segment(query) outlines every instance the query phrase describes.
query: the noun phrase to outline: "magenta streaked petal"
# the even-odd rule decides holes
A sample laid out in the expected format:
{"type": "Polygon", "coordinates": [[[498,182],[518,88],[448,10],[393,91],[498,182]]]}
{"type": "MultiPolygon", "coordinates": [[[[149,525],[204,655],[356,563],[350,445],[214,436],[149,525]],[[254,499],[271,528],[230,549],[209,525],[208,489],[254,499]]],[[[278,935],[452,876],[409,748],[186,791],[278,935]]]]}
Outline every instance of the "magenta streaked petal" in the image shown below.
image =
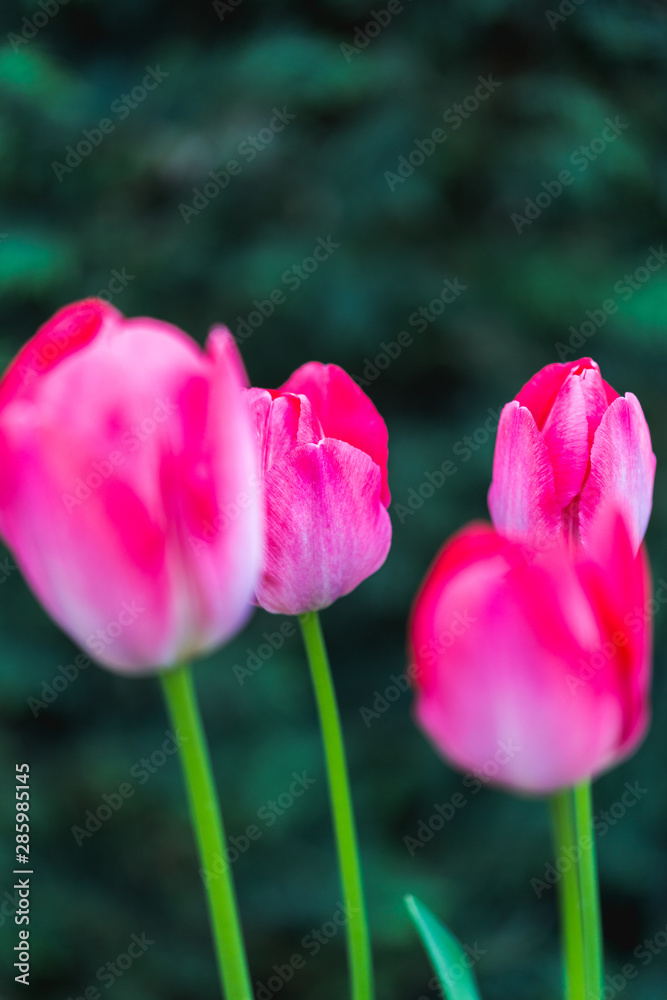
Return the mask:
{"type": "Polygon", "coordinates": [[[580,378],[572,375],[566,379],[558,393],[543,428],[542,433],[553,468],[557,504],[561,508],[565,508],[580,491],[588,468],[589,452],[589,433],[586,409],[586,402],[580,378]]]}
{"type": "Polygon", "coordinates": [[[624,515],[635,554],[645,534],[651,512],[656,460],[652,450],[650,434],[641,406],[633,393],[627,393],[625,397],[619,397],[609,406],[595,434],[591,454],[591,468],[580,498],[579,513],[581,542],[586,546],[600,509],[610,506],[624,515]]]}
{"type": "Polygon", "coordinates": [[[488,499],[490,512],[496,529],[510,539],[524,540],[541,548],[555,539],[561,530],[561,510],[557,501],[552,463],[544,438],[538,430],[531,412],[515,400],[503,407],[499,423],[494,459],[492,483],[488,499]]]}
{"type": "Polygon", "coordinates": [[[379,468],[366,453],[344,442],[326,439],[316,445],[299,445],[269,471],[265,483],[267,532],[263,574],[257,593],[258,604],[270,611],[291,614],[324,608],[351,591],[382,565],[388,553],[391,540],[391,523],[387,512],[380,500],[381,476],[379,468]]]}
{"type": "Polygon", "coordinates": [[[382,477],[382,502],[388,507],[390,500],[387,476],[388,450],[388,438],[386,424],[370,399],[350,376],[336,364],[323,365],[317,362],[309,362],[294,372],[279,391],[302,394],[308,397],[321,424],[324,436],[346,442],[367,453],[380,468],[382,477]]]}

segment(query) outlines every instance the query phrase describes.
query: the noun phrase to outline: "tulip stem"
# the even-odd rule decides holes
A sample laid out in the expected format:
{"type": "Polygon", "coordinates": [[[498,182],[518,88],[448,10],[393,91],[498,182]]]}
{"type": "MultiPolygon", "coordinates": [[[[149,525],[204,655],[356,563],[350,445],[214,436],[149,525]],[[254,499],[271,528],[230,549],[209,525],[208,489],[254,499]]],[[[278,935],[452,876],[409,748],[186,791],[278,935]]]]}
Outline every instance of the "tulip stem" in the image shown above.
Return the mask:
{"type": "Polygon", "coordinates": [[[180,750],[190,812],[205,884],[221,983],[226,1000],[253,1000],[242,933],[232,877],[226,859],[226,838],[212,771],[208,747],[201,720],[191,670],[186,664],[160,675],[172,725],[182,740],[180,750]]]}
{"type": "Polygon", "coordinates": [[[339,713],[325,645],[318,614],[313,612],[298,616],[310,667],[321,727],[329,784],[329,792],[334,822],[339,866],[344,902],[348,915],[346,926],[349,968],[352,982],[352,1000],[371,1000],[374,995],[372,961],[369,930],[363,890],[359,852],[339,713]]]}
{"type": "Polygon", "coordinates": [[[575,824],[577,842],[580,848],[579,875],[587,983],[587,1000],[597,1000],[603,996],[603,949],[595,840],[594,839],[591,782],[587,781],[574,788],[573,792],[575,824]]]}
{"type": "Polygon", "coordinates": [[[570,790],[557,793],[552,800],[552,814],[556,863],[561,863],[563,869],[558,886],[561,927],[564,953],[563,965],[565,989],[565,1000],[586,1000],[586,969],[584,951],[583,928],[581,916],[578,866],[572,859],[575,853],[573,849],[576,838],[572,794],[570,790]]]}
{"type": "Polygon", "coordinates": [[[593,824],[590,781],[554,795],[552,802],[552,811],[557,859],[562,869],[559,888],[560,907],[564,952],[565,992],[566,1000],[600,1000],[603,987],[603,958],[596,857],[593,824]]]}

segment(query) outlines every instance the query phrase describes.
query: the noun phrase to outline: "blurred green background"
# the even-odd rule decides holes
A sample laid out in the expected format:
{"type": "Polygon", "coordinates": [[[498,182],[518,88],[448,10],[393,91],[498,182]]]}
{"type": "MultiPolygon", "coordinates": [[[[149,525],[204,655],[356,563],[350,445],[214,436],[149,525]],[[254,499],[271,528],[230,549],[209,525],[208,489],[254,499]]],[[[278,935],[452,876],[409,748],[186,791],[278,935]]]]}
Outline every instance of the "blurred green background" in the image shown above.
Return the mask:
{"type": "MultiPolygon", "coordinates": [[[[201,340],[216,320],[238,332],[252,382],[275,387],[308,358],[336,362],[360,378],[389,425],[394,544],[384,569],[323,615],[346,730],[373,929],[379,1000],[435,1000],[432,974],[400,900],[407,891],[421,896],[481,958],[475,967],[485,1000],[555,1000],[560,991],[555,893],[537,898],[530,879],[543,877],[551,852],[546,806],[483,789],[412,857],[404,841],[462,786],[462,779],[439,760],[410,720],[410,694],[382,702],[392,674],[403,673],[405,620],[413,593],[441,540],[470,517],[485,517],[493,449],[491,417],[541,365],[591,353],[615,388],[640,396],[658,455],[657,501],[648,537],[655,578],[667,576],[665,380],[667,376],[667,265],[634,275],[667,236],[667,8],[660,2],[538,4],[508,0],[418,0],[387,6],[321,0],[219,3],[79,0],[4,1],[0,38],[0,282],[3,365],[49,315],[66,302],[103,291],[123,313],[169,319],[201,340]],[[421,507],[415,491],[449,458],[457,470],[421,507]],[[306,262],[321,239],[330,249],[316,268],[306,262]],[[598,311],[607,298],[619,307],[610,317],[598,311]]],[[[112,987],[123,1000],[180,1000],[217,996],[213,955],[178,763],[171,755],[140,785],[137,764],[160,749],[168,726],[156,681],[123,679],[92,665],[41,709],[35,702],[78,652],[41,610],[10,562],[0,575],[0,962],[3,998],[21,995],[11,970],[14,764],[27,759],[32,769],[32,994],[46,1000],[83,997],[101,968],[126,951],[133,933],[155,942],[112,987]],[[71,832],[128,778],[137,792],[80,847],[71,832]]],[[[300,640],[293,636],[249,678],[239,668],[284,621],[260,611],[237,641],[196,668],[229,832],[239,838],[255,822],[263,833],[233,865],[259,1000],[345,997],[344,937],[340,931],[315,950],[307,936],[334,918],[340,900],[315,711],[300,640]],[[269,825],[257,812],[288,789],[295,771],[316,779],[312,787],[269,825]],[[306,961],[289,982],[268,980],[298,952],[306,961]]],[[[657,614],[654,728],[637,756],[596,784],[596,812],[617,804],[627,781],[647,790],[598,840],[609,973],[631,961],[640,972],[623,993],[634,1000],[655,1000],[667,991],[667,952],[644,964],[632,951],[667,927],[665,609],[657,614]]]]}

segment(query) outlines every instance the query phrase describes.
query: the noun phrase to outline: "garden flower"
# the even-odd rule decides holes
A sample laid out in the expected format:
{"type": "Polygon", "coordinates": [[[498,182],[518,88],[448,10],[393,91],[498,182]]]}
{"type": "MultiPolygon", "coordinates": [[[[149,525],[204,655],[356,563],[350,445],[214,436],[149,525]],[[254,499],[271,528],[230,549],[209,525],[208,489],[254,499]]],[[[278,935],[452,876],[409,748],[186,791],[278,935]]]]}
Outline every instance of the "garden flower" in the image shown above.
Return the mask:
{"type": "Polygon", "coordinates": [[[391,524],[387,508],[390,500],[387,478],[387,431],[384,421],[360,387],[340,367],[312,362],[300,367],[277,392],[254,388],[248,392],[261,449],[266,513],[266,532],[263,570],[257,590],[257,602],[270,612],[297,614],[322,609],[351,591],[383,564],[391,543],[391,524]]]}
{"type": "Polygon", "coordinates": [[[211,335],[205,353],[178,328],[151,318],[126,319],[105,301],[90,299],[62,308],[22,349],[0,381],[0,532],[40,602],[67,633],[104,665],[131,673],[168,667],[224,641],[239,629],[248,614],[259,568],[262,524],[256,441],[243,392],[246,375],[230,334],[220,330],[211,335]]]}
{"type": "Polygon", "coordinates": [[[470,524],[444,546],[429,571],[414,604],[410,626],[410,644],[417,689],[416,716],[419,724],[443,756],[456,767],[521,792],[546,794],[573,785],[612,766],[636,747],[647,727],[651,634],[650,614],[646,613],[650,581],[644,549],[634,556],[624,520],[618,515],[604,519],[592,541],[595,559],[580,548],[571,553],[562,545],[538,554],[499,535],[489,524],[470,524]]]}
{"type": "Polygon", "coordinates": [[[602,379],[597,364],[588,357],[575,362],[550,364],[537,373],[502,410],[495,451],[492,484],[489,493],[489,509],[496,529],[508,537],[542,547],[561,537],[587,546],[596,521],[607,505],[623,513],[635,553],[644,537],[651,510],[655,465],[649,430],[639,402],[631,392],[622,397],[602,379]]]}

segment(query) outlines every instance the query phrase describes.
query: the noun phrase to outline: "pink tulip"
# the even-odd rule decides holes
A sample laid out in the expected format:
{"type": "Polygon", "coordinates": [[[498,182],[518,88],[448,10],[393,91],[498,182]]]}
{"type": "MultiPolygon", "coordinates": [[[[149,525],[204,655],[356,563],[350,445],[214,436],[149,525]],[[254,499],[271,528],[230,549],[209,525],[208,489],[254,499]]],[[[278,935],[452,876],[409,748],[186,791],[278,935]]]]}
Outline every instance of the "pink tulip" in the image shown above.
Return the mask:
{"type": "Polygon", "coordinates": [[[279,391],[250,389],[249,397],[261,446],[266,508],[266,532],[263,570],[257,592],[257,602],[268,611],[293,615],[321,609],[350,592],[384,563],[391,543],[391,524],[387,509],[390,499],[387,481],[387,428],[371,401],[340,367],[311,362],[298,369],[279,391]]]}
{"type": "Polygon", "coordinates": [[[494,783],[527,793],[547,793],[572,785],[605,770],[635,749],[647,727],[651,637],[648,566],[643,548],[634,557],[623,519],[605,520],[595,541],[596,560],[579,548],[573,555],[560,545],[540,554],[501,537],[490,525],[473,523],[445,544],[428,573],[413,607],[410,638],[417,688],[416,719],[439,751],[455,766],[494,783]]]}
{"type": "Polygon", "coordinates": [[[106,666],[137,673],[170,666],[223,642],[239,629],[249,610],[261,558],[261,499],[257,492],[258,453],[243,391],[245,372],[230,334],[220,331],[210,336],[206,353],[177,328],[151,318],[124,319],[116,308],[91,298],[60,310],[23,348],[0,381],[0,532],[41,603],[70,636],[106,666]]]}
{"type": "Polygon", "coordinates": [[[631,392],[622,397],[602,379],[597,364],[588,357],[575,362],[549,365],[536,374],[501,412],[488,505],[495,527],[504,535],[542,548],[560,537],[587,546],[597,519],[606,506],[620,511],[625,518],[635,553],[644,537],[651,510],[655,465],[649,430],[639,402],[631,392]]]}

